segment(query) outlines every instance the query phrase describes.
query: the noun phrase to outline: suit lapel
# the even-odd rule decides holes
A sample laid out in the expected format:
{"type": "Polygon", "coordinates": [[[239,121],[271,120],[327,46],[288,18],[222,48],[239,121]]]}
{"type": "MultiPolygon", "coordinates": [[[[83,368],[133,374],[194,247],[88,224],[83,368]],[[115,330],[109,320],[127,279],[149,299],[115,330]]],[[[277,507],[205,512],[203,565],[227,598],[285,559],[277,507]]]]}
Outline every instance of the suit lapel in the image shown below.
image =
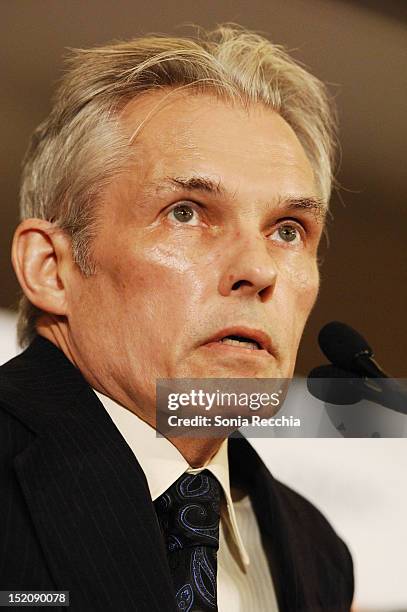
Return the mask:
{"type": "Polygon", "coordinates": [[[351,567],[347,576],[344,572],[349,559],[344,557],[343,547],[330,526],[314,507],[283,484],[275,480],[250,444],[240,435],[230,438],[229,455],[232,486],[235,478],[235,484],[249,492],[260,530],[263,546],[268,559],[277,597],[280,612],[307,611],[320,612],[329,610],[338,612],[347,609],[344,593],[353,591],[350,581],[351,567]]]}
{"type": "Polygon", "coordinates": [[[288,520],[279,500],[274,479],[256,452],[246,439],[238,433],[229,438],[229,455],[231,483],[248,491],[258,523],[263,545],[269,564],[280,612],[290,612],[300,609],[300,602],[302,598],[302,587],[297,565],[297,557],[294,553],[295,545],[288,520]]]}
{"type": "Polygon", "coordinates": [[[48,341],[39,337],[20,359],[19,382],[25,377],[25,387],[32,390],[31,396],[11,405],[9,409],[35,433],[35,439],[14,461],[15,469],[52,576],[57,589],[70,590],[73,609],[102,610],[108,609],[174,611],[172,584],[162,540],[145,477],[137,460],[95,395],[77,369],[48,341]],[[52,384],[44,385],[44,378],[50,377],[44,365],[52,365],[52,384]]]}

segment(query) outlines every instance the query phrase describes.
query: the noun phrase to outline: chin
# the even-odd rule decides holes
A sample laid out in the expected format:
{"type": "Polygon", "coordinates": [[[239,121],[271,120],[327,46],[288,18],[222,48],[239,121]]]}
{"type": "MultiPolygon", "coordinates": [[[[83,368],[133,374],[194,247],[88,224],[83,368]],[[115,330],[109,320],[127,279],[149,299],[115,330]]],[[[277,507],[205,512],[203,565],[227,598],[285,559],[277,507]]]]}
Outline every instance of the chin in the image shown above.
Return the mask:
{"type": "Polygon", "coordinates": [[[205,367],[194,369],[193,373],[185,375],[186,377],[195,378],[269,378],[281,378],[283,377],[278,366],[276,365],[265,367],[257,367],[252,364],[238,363],[234,363],[232,364],[211,364],[205,367]]]}

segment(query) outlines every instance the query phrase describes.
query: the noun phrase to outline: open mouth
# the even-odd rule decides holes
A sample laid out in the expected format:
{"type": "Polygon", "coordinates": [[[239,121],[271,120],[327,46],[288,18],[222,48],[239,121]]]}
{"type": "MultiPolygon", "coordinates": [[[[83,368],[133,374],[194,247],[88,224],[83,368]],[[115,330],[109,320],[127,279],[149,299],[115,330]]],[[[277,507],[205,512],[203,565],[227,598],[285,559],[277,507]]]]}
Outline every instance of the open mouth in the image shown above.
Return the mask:
{"type": "Polygon", "coordinates": [[[223,328],[209,338],[202,344],[211,349],[222,348],[225,352],[230,351],[232,355],[234,350],[237,352],[249,354],[249,350],[254,355],[265,356],[269,356],[273,354],[271,340],[267,333],[261,329],[245,325],[236,325],[223,328]]]}
{"type": "Polygon", "coordinates": [[[228,335],[217,341],[220,343],[245,349],[250,350],[262,350],[262,348],[257,341],[251,338],[235,335],[228,335]]]}

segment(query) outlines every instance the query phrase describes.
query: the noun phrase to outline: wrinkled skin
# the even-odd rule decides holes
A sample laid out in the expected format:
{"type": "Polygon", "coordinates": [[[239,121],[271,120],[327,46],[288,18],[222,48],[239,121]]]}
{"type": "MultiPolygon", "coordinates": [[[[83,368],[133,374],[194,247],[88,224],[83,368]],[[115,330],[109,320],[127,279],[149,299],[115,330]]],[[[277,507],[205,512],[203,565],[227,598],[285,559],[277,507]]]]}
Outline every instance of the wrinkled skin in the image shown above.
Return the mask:
{"type": "Polygon", "coordinates": [[[291,200],[318,199],[313,169],[294,131],[279,115],[257,103],[247,110],[207,95],[174,94],[148,116],[153,106],[161,102],[164,94],[158,91],[128,104],[120,120],[129,139],[146,117],[131,146],[135,148],[136,161],[108,187],[100,200],[98,230],[91,252],[97,267],[95,275],[85,278],[74,264],[64,271],[64,317],[44,317],[39,324],[39,332],[59,345],[93,386],[153,423],[155,404],[155,382],[157,378],[198,377],[292,377],[301,334],[318,293],[317,249],[323,226],[324,209],[289,207],[291,200]],[[270,352],[207,343],[210,337],[226,327],[242,325],[265,332],[272,339],[270,352]],[[168,177],[186,179],[199,174],[222,188],[222,193],[163,184],[168,177]],[[174,209],[180,202],[187,208],[174,209]],[[292,239],[286,240],[286,230],[292,239]]]}

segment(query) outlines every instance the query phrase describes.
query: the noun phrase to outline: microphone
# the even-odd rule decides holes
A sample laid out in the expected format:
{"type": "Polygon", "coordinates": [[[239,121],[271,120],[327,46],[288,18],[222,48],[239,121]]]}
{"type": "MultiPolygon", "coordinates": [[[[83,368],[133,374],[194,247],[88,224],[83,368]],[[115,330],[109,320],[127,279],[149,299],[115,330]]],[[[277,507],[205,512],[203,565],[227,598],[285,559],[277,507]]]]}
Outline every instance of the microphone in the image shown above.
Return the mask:
{"type": "Polygon", "coordinates": [[[370,378],[389,378],[373,359],[373,351],[363,336],[351,327],[344,323],[333,321],[324,326],[319,333],[318,339],[319,345],[322,351],[331,363],[342,369],[357,373],[370,378]]]}
{"type": "Polygon", "coordinates": [[[320,347],[327,358],[331,361],[331,365],[321,366],[313,369],[308,376],[307,384],[309,392],[318,399],[328,403],[345,405],[354,404],[364,398],[403,414],[407,414],[407,392],[393,379],[386,375],[382,369],[373,359],[373,351],[365,339],[353,328],[341,322],[333,321],[322,328],[318,337],[320,347]]]}

